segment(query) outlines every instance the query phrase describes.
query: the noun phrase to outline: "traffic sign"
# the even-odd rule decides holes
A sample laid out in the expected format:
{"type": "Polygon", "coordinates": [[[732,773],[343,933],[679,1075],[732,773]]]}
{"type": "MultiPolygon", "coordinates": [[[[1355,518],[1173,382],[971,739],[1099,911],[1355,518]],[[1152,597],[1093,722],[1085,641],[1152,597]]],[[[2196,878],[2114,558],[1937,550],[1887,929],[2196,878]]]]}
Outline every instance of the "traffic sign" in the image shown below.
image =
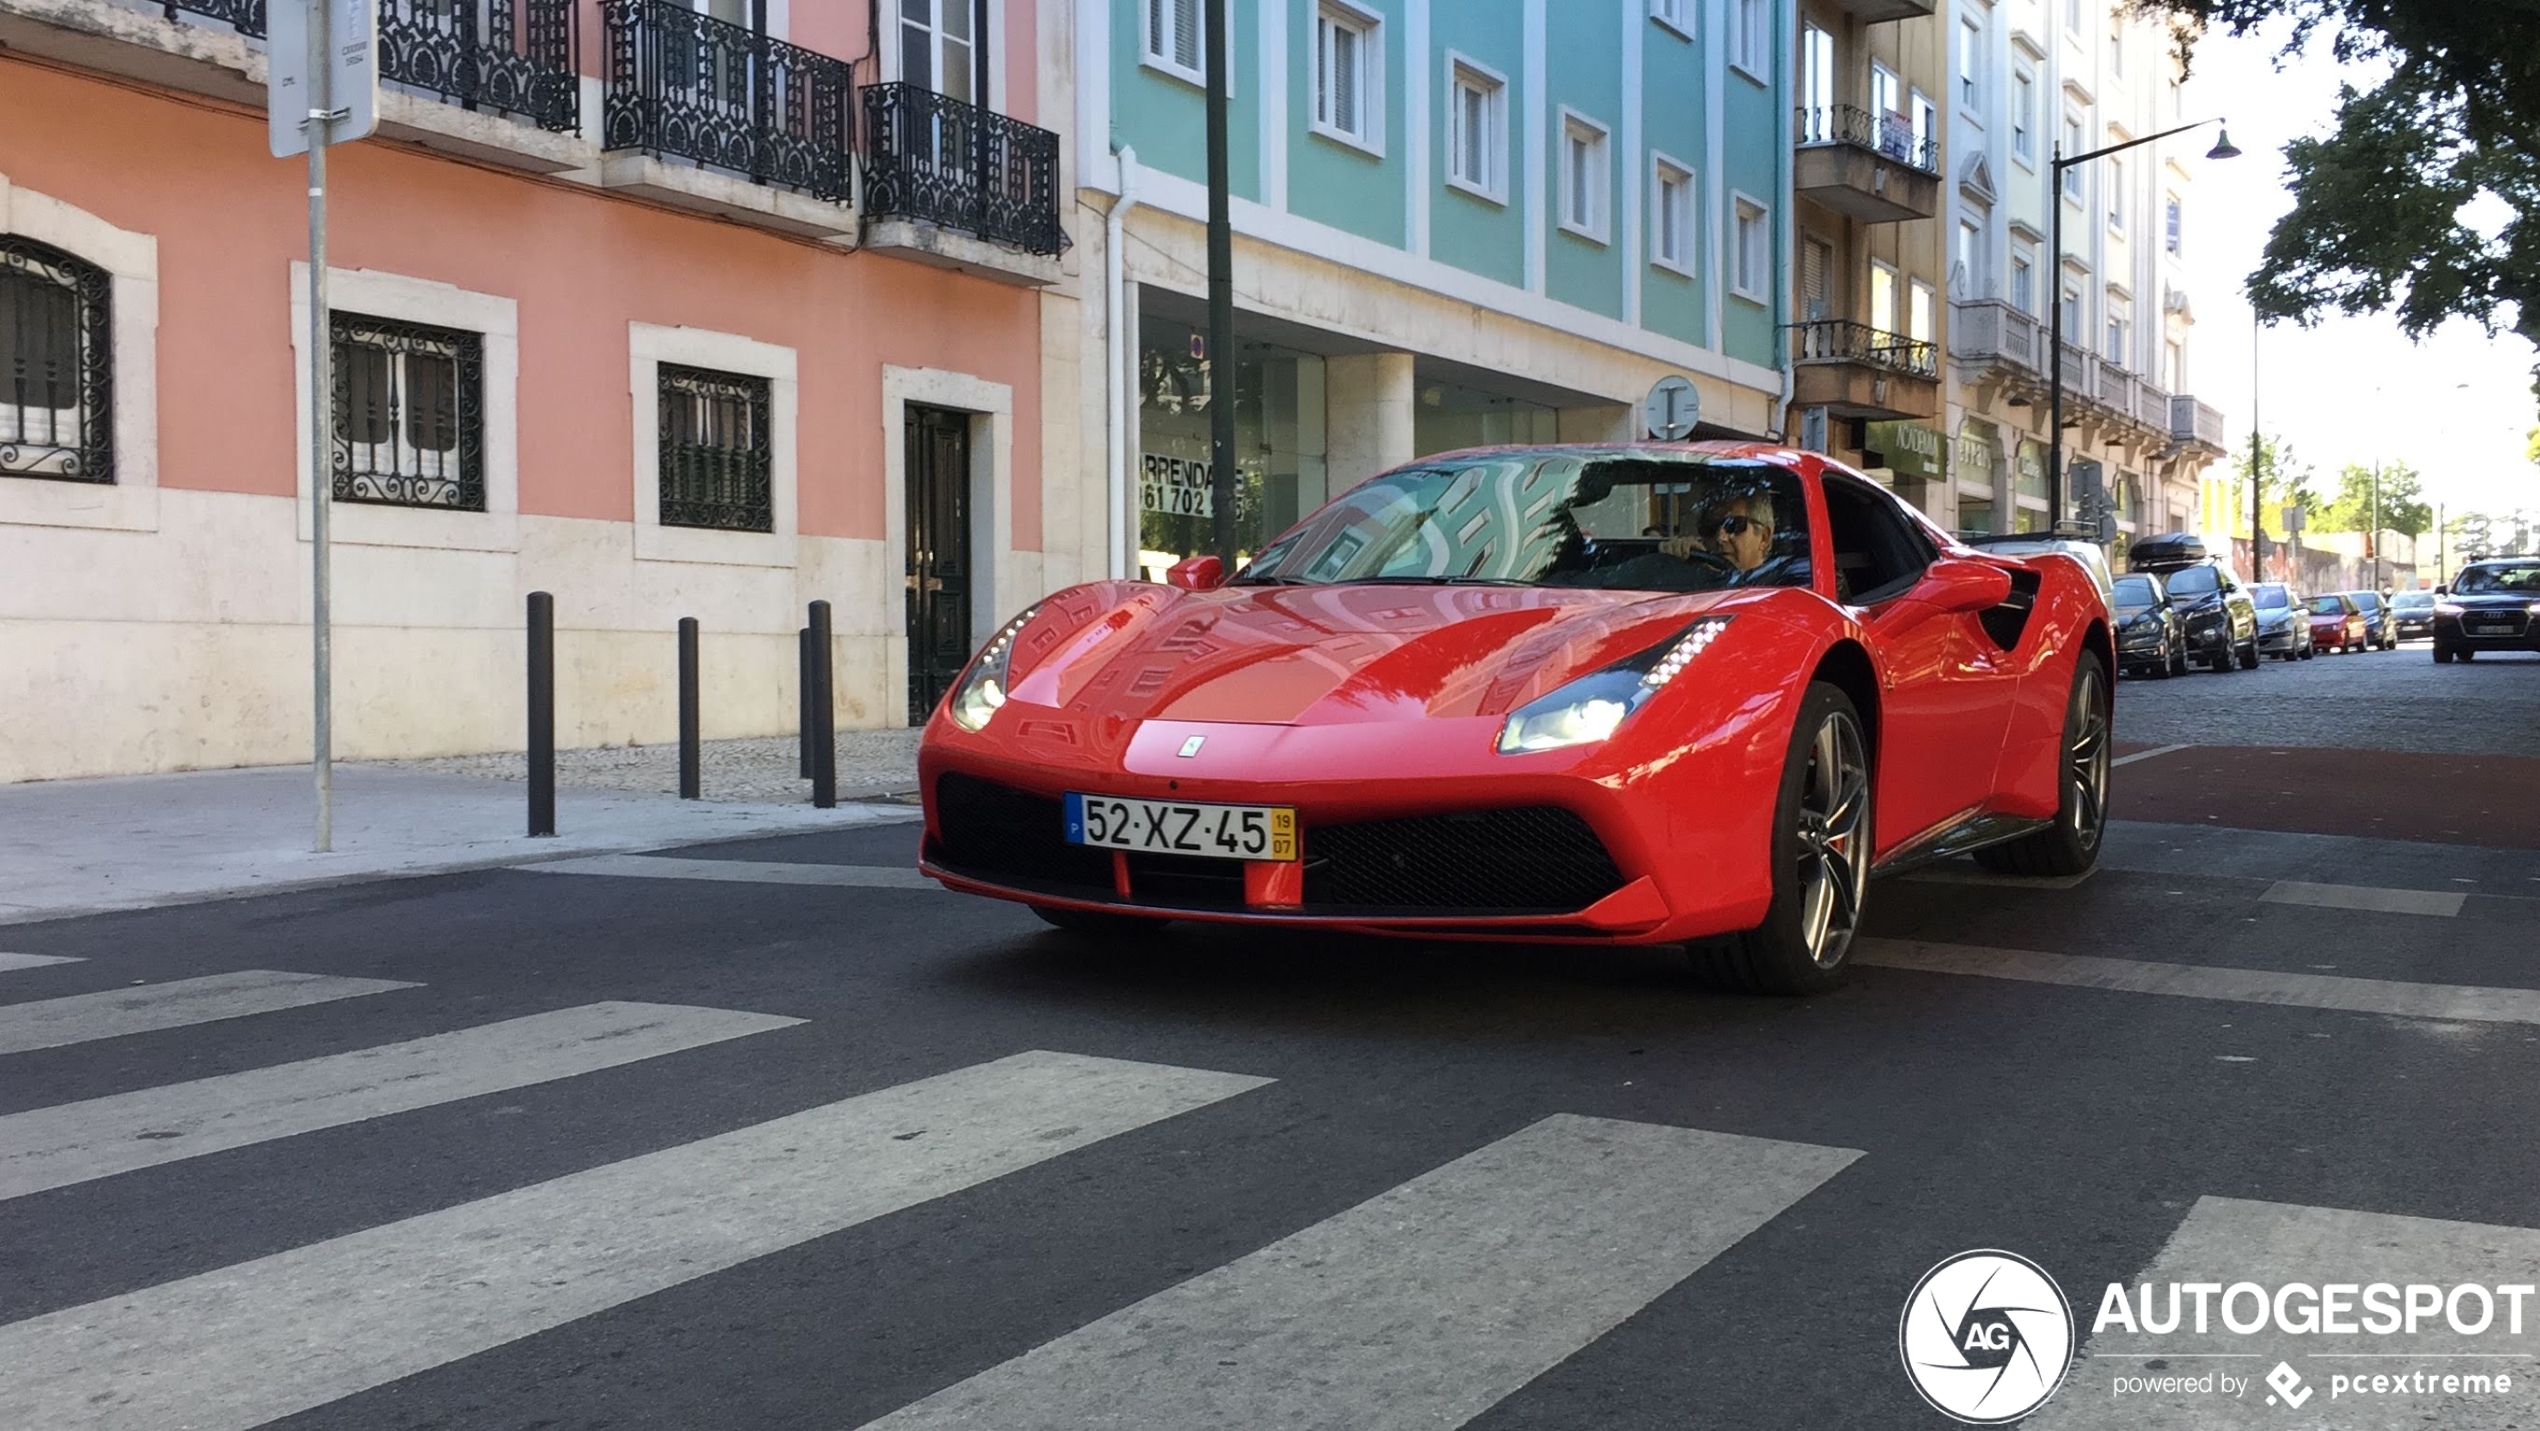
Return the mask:
{"type": "Polygon", "coordinates": [[[273,156],[284,159],[305,153],[310,143],[309,115],[323,92],[325,106],[336,114],[323,142],[337,144],[358,140],[374,133],[377,121],[378,45],[376,0],[270,0],[267,19],[269,142],[273,156]],[[312,5],[328,5],[329,32],[328,60],[323,91],[311,81],[308,29],[312,5]]]}
{"type": "Polygon", "coordinates": [[[1670,375],[1659,380],[1650,391],[1644,403],[1645,429],[1650,437],[1667,442],[1683,441],[1692,435],[1698,423],[1700,412],[1700,394],[1691,380],[1681,375],[1670,375]]]}

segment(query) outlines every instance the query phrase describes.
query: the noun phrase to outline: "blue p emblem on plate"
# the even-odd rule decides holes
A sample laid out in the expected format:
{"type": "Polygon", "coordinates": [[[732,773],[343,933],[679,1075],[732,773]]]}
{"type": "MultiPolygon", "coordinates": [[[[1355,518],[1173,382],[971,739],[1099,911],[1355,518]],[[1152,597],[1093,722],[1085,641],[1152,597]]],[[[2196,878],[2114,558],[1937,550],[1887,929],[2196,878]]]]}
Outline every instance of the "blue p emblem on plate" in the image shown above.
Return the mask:
{"type": "Polygon", "coordinates": [[[1084,797],[1081,793],[1069,792],[1064,798],[1065,841],[1072,844],[1084,844],[1084,797]]]}

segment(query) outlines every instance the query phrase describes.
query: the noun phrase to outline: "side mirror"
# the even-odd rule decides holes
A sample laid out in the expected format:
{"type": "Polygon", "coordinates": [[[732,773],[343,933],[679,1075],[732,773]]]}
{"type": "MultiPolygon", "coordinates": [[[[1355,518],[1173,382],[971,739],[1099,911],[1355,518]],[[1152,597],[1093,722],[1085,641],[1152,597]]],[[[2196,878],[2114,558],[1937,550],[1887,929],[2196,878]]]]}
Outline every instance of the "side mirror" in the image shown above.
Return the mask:
{"type": "Polygon", "coordinates": [[[2009,571],[1989,563],[1964,559],[1946,558],[1929,566],[1918,593],[1926,602],[1944,611],[1962,613],[1986,610],[2006,602],[2014,589],[2009,571]]]}
{"type": "Polygon", "coordinates": [[[1166,573],[1166,582],[1179,589],[1195,592],[1209,591],[1224,585],[1227,576],[1222,558],[1212,554],[1187,558],[1169,568],[1166,573]]]}
{"type": "Polygon", "coordinates": [[[2447,584],[2440,584],[2435,587],[2435,594],[2447,596],[2451,593],[2451,587],[2447,584]]]}

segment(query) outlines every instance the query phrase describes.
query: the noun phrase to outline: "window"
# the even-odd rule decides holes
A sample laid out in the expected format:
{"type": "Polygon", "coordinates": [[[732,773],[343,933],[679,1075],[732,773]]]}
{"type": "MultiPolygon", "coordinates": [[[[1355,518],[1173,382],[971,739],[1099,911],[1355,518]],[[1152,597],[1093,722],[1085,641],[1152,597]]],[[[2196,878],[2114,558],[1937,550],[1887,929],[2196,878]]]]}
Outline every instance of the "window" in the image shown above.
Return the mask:
{"type": "Polygon", "coordinates": [[[1690,22],[1686,14],[1691,0],[1651,0],[1650,12],[1652,19],[1690,36],[1690,22]]]}
{"type": "Polygon", "coordinates": [[[2037,80],[2033,72],[2022,67],[2014,76],[2011,149],[2014,157],[2024,163],[2034,166],[2036,155],[2037,80]]]}
{"type": "Polygon", "coordinates": [[[1381,142],[1379,125],[1381,57],[1377,19],[1353,7],[1326,0],[1317,13],[1313,130],[1361,147],[1374,148],[1381,142]]]}
{"type": "Polygon", "coordinates": [[[1561,229],[1601,243],[1606,239],[1605,220],[1610,194],[1610,171],[1607,156],[1607,130],[1593,121],[1565,110],[1563,114],[1563,151],[1560,178],[1561,229]]]}
{"type": "MultiPolygon", "coordinates": [[[[901,7],[901,35],[900,80],[964,102],[976,102],[976,67],[973,31],[975,0],[943,0],[931,5],[921,0],[903,0],[901,7]]],[[[734,74],[730,81],[742,85],[750,83],[746,74],[734,74]]]]}
{"type": "Polygon", "coordinates": [[[660,524],[759,532],[774,531],[772,490],[771,383],[767,378],[662,363],[657,367],[660,524]]]}
{"type": "Polygon", "coordinates": [[[1958,226],[1955,252],[1953,256],[1953,286],[1961,296],[1972,296],[1984,270],[1982,259],[1983,231],[1975,221],[1962,219],[1958,226]]]}
{"type": "Polygon", "coordinates": [[[336,501],[477,511],[484,511],[482,335],[338,311],[329,318],[333,357],[333,452],[331,494],[336,501]]]}
{"type": "Polygon", "coordinates": [[[1964,108],[1975,110],[1980,107],[1983,39],[1982,28],[1973,18],[1963,20],[1959,33],[1957,71],[1959,101],[1964,108]]]}
{"type": "Polygon", "coordinates": [[[1886,263],[1874,260],[1871,267],[1869,289],[1869,325],[1875,329],[1891,333],[1898,331],[1903,326],[1899,320],[1897,271],[1886,263]]]}
{"type": "Polygon", "coordinates": [[[1205,52],[1203,46],[1204,0],[1145,0],[1145,30],[1143,58],[1146,63],[1196,83],[1204,83],[1205,52]]]}
{"type": "Polygon", "coordinates": [[[1903,112],[1902,85],[1896,72],[1884,64],[1874,61],[1871,67],[1871,104],[1874,118],[1883,121],[1889,116],[1903,112]]]}
{"type": "MultiPolygon", "coordinates": [[[[2064,117],[2062,145],[2058,157],[2069,158],[2083,153],[2083,130],[2081,120],[2075,112],[2067,111],[2064,117]]],[[[2083,202],[2083,182],[2079,167],[2064,169],[2062,191],[2065,200],[2075,203],[2083,202]]]]}
{"type": "Polygon", "coordinates": [[[2021,252],[2015,253],[2011,261],[2011,302],[2020,311],[2034,316],[2038,311],[2036,298],[2034,248],[2023,244],[2021,252]]]}
{"type": "Polygon", "coordinates": [[[2067,272],[2063,282],[2060,302],[2061,324],[2068,341],[2075,341],[2077,334],[2082,342],[2087,340],[2083,327],[2083,306],[2080,276],[2067,272]]]}
{"type": "Polygon", "coordinates": [[[1732,63],[1760,82],[1765,80],[1771,70],[1771,45],[1773,21],[1772,0],[1730,0],[1729,58],[1732,63]]]}
{"type": "Polygon", "coordinates": [[[1743,195],[1736,197],[1734,211],[1735,250],[1732,287],[1735,296],[1757,303],[1765,303],[1771,280],[1771,239],[1768,209],[1743,195]]]}
{"type": "Polygon", "coordinates": [[[2186,390],[2183,347],[2180,341],[2174,338],[2166,341],[2165,346],[2163,385],[2166,391],[2176,394],[2186,390]]]}
{"type": "Polygon", "coordinates": [[[1802,143],[1828,142],[1834,138],[1834,107],[1838,101],[1836,91],[1834,45],[1831,33],[1815,25],[1803,26],[1799,58],[1799,73],[1802,143]]]}
{"type": "Polygon", "coordinates": [[[1927,344],[1936,341],[1937,325],[1937,293],[1930,284],[1918,280],[1911,283],[1906,333],[1914,342],[1927,344]]]}
{"type": "Polygon", "coordinates": [[[1803,318],[1809,321],[1825,320],[1833,315],[1833,276],[1835,264],[1833,246],[1824,240],[1811,237],[1801,243],[1800,298],[1803,318]]]}
{"type": "Polygon", "coordinates": [[[111,278],[105,271],[60,250],[22,238],[0,235],[0,475],[101,483],[113,483],[111,278]]]}
{"type": "Polygon", "coordinates": [[[1912,134],[1916,142],[1916,152],[1912,162],[1918,166],[1935,171],[1939,168],[1940,138],[1938,108],[1934,102],[1919,90],[1914,90],[1911,97],[1913,124],[1912,134]]]}
{"type": "Polygon", "coordinates": [[[1661,155],[1653,156],[1651,261],[1664,268],[1688,274],[1693,270],[1694,190],[1692,170],[1661,155]]]}
{"type": "Polygon", "coordinates": [[[1451,59],[1448,124],[1450,185],[1496,202],[1506,202],[1506,83],[1502,77],[1461,60],[1451,59]]]}
{"type": "Polygon", "coordinates": [[[1908,591],[1939,554],[1893,494],[1850,477],[1829,472],[1822,485],[1835,567],[1838,599],[1848,605],[1870,606],[1908,591]]]}
{"type": "Polygon", "coordinates": [[[2122,10],[2112,10],[2110,17],[2109,44],[2109,63],[2111,75],[2122,80],[2125,72],[2125,42],[2124,16],[2122,10]]]}
{"type": "Polygon", "coordinates": [[[2107,180],[2104,187],[2107,209],[2107,226],[2112,233],[2122,235],[2125,231],[2125,206],[2128,194],[2125,163],[2123,156],[2111,156],[2108,160],[2107,180]]]}
{"type": "Polygon", "coordinates": [[[2178,255],[2183,253],[2183,205],[2180,196],[2175,193],[2166,195],[2165,212],[2165,248],[2169,254],[2178,255]]]}
{"type": "Polygon", "coordinates": [[[2130,299],[2119,290],[2112,287],[2107,291],[2105,299],[2105,358],[2112,363],[2130,366],[2132,328],[2130,299]]]}
{"type": "Polygon", "coordinates": [[[2077,44],[2084,32],[2085,20],[2084,16],[2085,12],[2084,0],[2066,0],[2066,14],[2065,21],[2068,34],[2077,44]]]}

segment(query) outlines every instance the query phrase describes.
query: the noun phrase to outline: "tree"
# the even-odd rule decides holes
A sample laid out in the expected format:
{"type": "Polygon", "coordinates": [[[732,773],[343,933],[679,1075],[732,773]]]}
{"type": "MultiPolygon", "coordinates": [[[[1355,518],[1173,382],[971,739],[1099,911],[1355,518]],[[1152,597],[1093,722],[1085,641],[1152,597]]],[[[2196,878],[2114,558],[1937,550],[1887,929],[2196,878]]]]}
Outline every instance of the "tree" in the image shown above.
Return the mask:
{"type": "MultiPolygon", "coordinates": [[[[2401,532],[2414,537],[2430,531],[2434,520],[2430,504],[2422,500],[2420,474],[2403,462],[2381,466],[2379,474],[2379,529],[2401,532]]],[[[2368,532],[2375,530],[2375,470],[2371,465],[2350,463],[2339,472],[2337,495],[2321,509],[2312,525],[2319,531],[2368,532]]]]}
{"type": "MultiPolygon", "coordinates": [[[[2285,541],[2290,535],[2283,526],[2282,513],[2286,506],[2300,506],[2316,516],[2325,502],[2316,488],[2316,471],[2279,436],[2261,435],[2259,456],[2265,476],[2261,502],[2266,533],[2271,541],[2285,541]]],[[[2232,526],[2233,533],[2245,535],[2248,525],[2247,506],[2250,476],[2250,454],[2243,450],[2233,462],[2237,517],[2232,526]]]]}
{"type": "Polygon", "coordinates": [[[2328,313],[2395,312],[2405,332],[2421,339],[2451,316],[2469,317],[2493,332],[2505,326],[2540,345],[2540,107],[2540,7],[2492,0],[2134,0],[2139,9],[2171,17],[2183,61],[2192,61],[2193,40],[2210,25],[2241,35],[2270,20],[2292,21],[2287,55],[2321,45],[2339,60],[2384,63],[2389,74],[2372,89],[2345,87],[2329,134],[2295,141],[2285,151],[2297,203],[2275,228],[2248,290],[2260,315],[2309,324],[2328,313]],[[2464,217],[2465,207],[2480,198],[2511,216],[2486,232],[2464,217]]]}

